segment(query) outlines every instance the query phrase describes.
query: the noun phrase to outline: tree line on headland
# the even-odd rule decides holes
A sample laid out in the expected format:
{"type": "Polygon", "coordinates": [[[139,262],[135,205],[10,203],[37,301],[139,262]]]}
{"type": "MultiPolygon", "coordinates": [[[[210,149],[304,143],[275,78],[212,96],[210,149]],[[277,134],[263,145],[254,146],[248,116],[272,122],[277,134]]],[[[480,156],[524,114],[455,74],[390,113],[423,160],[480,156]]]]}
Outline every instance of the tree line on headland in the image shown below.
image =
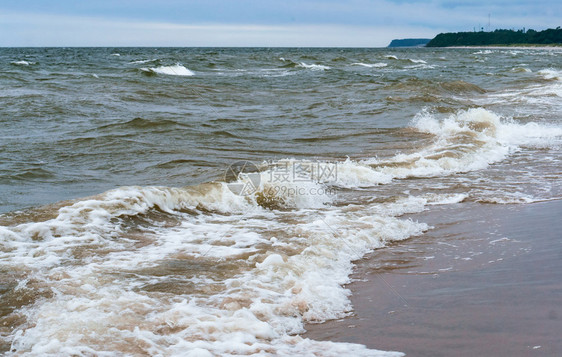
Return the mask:
{"type": "Polygon", "coordinates": [[[562,44],[562,29],[558,27],[555,29],[549,29],[542,31],[537,31],[530,29],[525,32],[525,29],[519,30],[498,29],[491,32],[485,32],[484,31],[476,32],[441,33],[427,43],[426,47],[470,46],[503,45],[531,44],[542,45],[562,44]]]}

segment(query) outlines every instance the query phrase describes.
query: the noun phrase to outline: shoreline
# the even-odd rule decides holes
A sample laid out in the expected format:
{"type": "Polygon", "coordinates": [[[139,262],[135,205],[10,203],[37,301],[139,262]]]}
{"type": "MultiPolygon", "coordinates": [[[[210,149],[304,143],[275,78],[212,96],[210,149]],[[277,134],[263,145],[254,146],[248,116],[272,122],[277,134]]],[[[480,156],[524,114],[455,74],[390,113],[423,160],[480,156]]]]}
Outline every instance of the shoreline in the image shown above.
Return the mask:
{"type": "Polygon", "coordinates": [[[558,49],[562,50],[562,45],[544,46],[546,45],[524,45],[519,44],[515,45],[492,45],[488,46],[484,45],[470,46],[457,46],[437,47],[430,47],[432,48],[439,48],[460,49],[527,49],[550,50],[554,50],[558,49]]]}
{"type": "Polygon", "coordinates": [[[558,355],[562,353],[562,344],[557,333],[562,329],[562,310],[559,303],[562,286],[562,253],[560,246],[562,199],[521,205],[491,205],[468,203],[434,207],[434,209],[410,216],[414,220],[425,222],[434,227],[425,234],[374,252],[357,263],[352,283],[347,286],[352,292],[351,299],[354,309],[352,316],[319,324],[308,324],[304,336],[317,340],[359,343],[375,349],[391,351],[400,351],[412,356],[537,355],[558,355]]]}

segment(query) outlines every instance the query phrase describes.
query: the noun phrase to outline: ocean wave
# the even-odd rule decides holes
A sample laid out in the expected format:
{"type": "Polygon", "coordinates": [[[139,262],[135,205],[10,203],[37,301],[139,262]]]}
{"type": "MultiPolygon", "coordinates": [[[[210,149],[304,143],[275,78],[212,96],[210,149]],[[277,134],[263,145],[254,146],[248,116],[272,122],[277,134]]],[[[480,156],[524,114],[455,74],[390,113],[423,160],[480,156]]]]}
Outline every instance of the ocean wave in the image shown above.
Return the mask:
{"type": "Polygon", "coordinates": [[[11,62],[11,64],[16,65],[23,66],[27,66],[36,64],[36,62],[23,60],[18,60],[20,61],[15,61],[11,62]]]}
{"type": "Polygon", "coordinates": [[[315,353],[330,354],[340,351],[360,356],[399,356],[403,354],[370,350],[361,345],[314,341],[293,335],[303,332],[304,323],[342,317],[350,311],[349,291],[341,285],[349,281],[353,261],[387,242],[406,239],[428,229],[426,224],[395,218],[407,212],[419,212],[426,199],[408,198],[375,209],[366,207],[361,210],[293,211],[289,223],[277,212],[261,209],[250,199],[233,194],[225,185],[219,183],[180,189],[157,187],[123,187],[58,208],[56,217],[46,221],[0,228],[2,240],[2,262],[32,271],[31,279],[21,282],[21,289],[34,289],[34,281],[57,290],[57,294],[22,308],[28,323],[14,332],[12,350],[21,353],[28,351],[56,354],[62,351],[96,353],[111,340],[112,349],[137,353],[176,355],[191,351],[219,354],[235,352],[244,355],[266,350],[276,354],[315,353]],[[160,210],[179,222],[170,228],[154,223],[144,230],[139,222],[152,212],[158,218],[160,210]],[[180,275],[161,275],[162,264],[175,261],[186,264],[180,275]],[[189,290],[178,296],[182,284],[189,284],[189,290]],[[128,232],[127,223],[134,222],[134,232],[128,232]],[[76,321],[80,321],[81,330],[76,330],[76,321]]]}
{"type": "Polygon", "coordinates": [[[532,84],[528,86],[520,89],[514,89],[489,94],[489,98],[493,98],[495,103],[504,103],[508,102],[513,103],[519,103],[524,102],[535,105],[542,105],[557,106],[560,102],[556,99],[562,96],[562,85],[561,81],[562,75],[562,71],[550,68],[548,69],[543,69],[536,72],[539,76],[535,77],[528,77],[525,81],[532,84]],[[540,78],[537,82],[537,77],[540,78]]]}
{"type": "Polygon", "coordinates": [[[513,72],[518,73],[528,73],[532,72],[531,70],[525,67],[514,67],[510,70],[513,72]]]}
{"type": "MultiPolygon", "coordinates": [[[[337,176],[319,177],[317,183],[341,187],[352,188],[368,187],[389,183],[394,180],[412,177],[423,177],[442,176],[483,169],[489,165],[503,160],[509,155],[523,147],[542,148],[554,148],[562,144],[562,128],[550,125],[534,123],[519,124],[509,119],[503,119],[494,113],[482,108],[476,108],[465,111],[461,111],[441,120],[425,110],[418,114],[412,123],[412,129],[435,136],[434,142],[429,146],[421,148],[410,154],[400,154],[388,159],[371,158],[360,161],[347,160],[343,162],[329,163],[322,163],[322,169],[328,172],[337,172],[337,176]]],[[[313,165],[308,161],[282,160],[278,163],[291,167],[300,166],[308,167],[313,165]]],[[[318,201],[317,204],[324,204],[329,201],[318,201]]]]}
{"type": "Polygon", "coordinates": [[[190,125],[177,121],[169,119],[149,119],[138,117],[124,122],[117,122],[104,125],[95,128],[95,130],[104,130],[116,128],[141,129],[148,129],[162,127],[190,127],[190,125]]]}
{"type": "Polygon", "coordinates": [[[495,52],[491,50],[479,50],[479,51],[472,53],[475,54],[491,54],[495,52]]]}
{"type": "Polygon", "coordinates": [[[560,81],[562,77],[562,71],[550,68],[551,69],[545,69],[538,71],[538,75],[539,73],[544,79],[551,80],[555,80],[560,81]]]}
{"type": "Polygon", "coordinates": [[[56,177],[56,174],[50,170],[43,167],[34,167],[21,170],[17,170],[11,173],[9,172],[5,174],[0,175],[0,182],[4,180],[19,180],[23,181],[44,180],[56,177]]]}
{"type": "Polygon", "coordinates": [[[344,317],[352,311],[347,288],[355,261],[374,249],[421,234],[430,228],[426,224],[400,218],[404,214],[423,211],[428,205],[455,204],[468,199],[467,193],[449,193],[399,197],[370,204],[343,206],[329,205],[333,198],[326,192],[329,187],[358,187],[389,184],[394,180],[411,177],[442,176],[484,168],[491,163],[502,160],[523,145],[560,144],[562,129],[535,123],[520,124],[480,108],[459,112],[444,118],[423,111],[412,121],[411,129],[434,136],[432,143],[409,154],[397,154],[389,159],[333,162],[287,159],[259,164],[257,171],[241,173],[228,182],[215,182],[181,188],[159,187],[124,187],[55,207],[49,219],[0,227],[1,265],[27,272],[28,279],[20,283],[19,289],[37,290],[41,286],[56,290],[56,294],[34,300],[17,311],[27,319],[13,334],[11,344],[14,353],[99,353],[110,342],[113,350],[136,354],[180,355],[186,351],[218,355],[229,353],[248,355],[268,351],[272,354],[297,354],[301,353],[397,356],[402,354],[370,350],[361,345],[314,341],[294,335],[304,332],[304,323],[344,317]],[[242,196],[235,187],[252,189],[242,196]]]}
{"type": "Polygon", "coordinates": [[[537,147],[554,147],[560,144],[562,137],[562,128],[535,123],[520,124],[507,119],[502,119],[497,115],[483,108],[476,108],[454,114],[440,121],[427,111],[417,115],[412,126],[418,131],[434,135],[436,139],[434,143],[411,154],[399,154],[388,160],[369,159],[364,161],[378,172],[389,175],[394,178],[421,177],[437,176],[483,169],[492,163],[499,162],[515,151],[524,146],[537,147]]]}
{"type": "MultiPolygon", "coordinates": [[[[415,78],[389,85],[385,88],[387,89],[404,91],[404,90],[427,94],[442,94],[440,93],[448,94],[455,93],[453,94],[468,93],[486,93],[487,91],[475,84],[461,80],[440,82],[432,80],[425,80],[415,78]]],[[[424,64],[419,66],[425,66],[424,64]]]]}
{"type": "Polygon", "coordinates": [[[436,67],[432,65],[422,64],[416,64],[414,65],[406,66],[403,68],[410,69],[432,69],[436,67]]]}
{"type": "Polygon", "coordinates": [[[352,65],[361,66],[371,68],[380,68],[385,67],[389,64],[383,62],[371,64],[358,62],[359,63],[352,63],[352,65]]]}
{"type": "Polygon", "coordinates": [[[279,60],[283,62],[284,64],[278,68],[303,68],[317,71],[318,70],[328,70],[332,68],[330,67],[325,65],[317,64],[308,64],[304,62],[295,62],[291,60],[280,57],[279,60]]]}
{"type": "Polygon", "coordinates": [[[307,64],[305,62],[301,62],[295,66],[313,70],[326,70],[331,69],[331,67],[323,65],[317,64],[307,64]]]}
{"type": "Polygon", "coordinates": [[[140,70],[146,73],[159,74],[169,75],[176,76],[191,76],[196,75],[192,71],[180,64],[177,64],[172,66],[163,66],[152,68],[141,68],[140,70]]]}
{"type": "Polygon", "coordinates": [[[158,59],[149,59],[147,60],[137,60],[129,62],[131,64],[141,64],[145,63],[154,62],[158,61],[158,59]]]}

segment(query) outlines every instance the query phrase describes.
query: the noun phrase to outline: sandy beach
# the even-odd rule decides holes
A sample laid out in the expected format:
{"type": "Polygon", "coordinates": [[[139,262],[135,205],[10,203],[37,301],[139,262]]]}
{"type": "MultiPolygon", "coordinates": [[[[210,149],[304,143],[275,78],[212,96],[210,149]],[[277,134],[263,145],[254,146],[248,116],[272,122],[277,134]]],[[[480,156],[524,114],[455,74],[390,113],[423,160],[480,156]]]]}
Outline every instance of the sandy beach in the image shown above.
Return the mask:
{"type": "Polygon", "coordinates": [[[473,203],[464,203],[454,206],[442,206],[410,217],[431,224],[434,228],[424,235],[412,238],[409,242],[379,250],[357,263],[354,282],[348,286],[352,291],[353,315],[345,319],[307,326],[307,338],[360,343],[374,348],[403,351],[410,356],[551,356],[561,355],[562,310],[559,305],[562,294],[562,270],[561,229],[562,200],[519,205],[485,205],[473,203]]]}

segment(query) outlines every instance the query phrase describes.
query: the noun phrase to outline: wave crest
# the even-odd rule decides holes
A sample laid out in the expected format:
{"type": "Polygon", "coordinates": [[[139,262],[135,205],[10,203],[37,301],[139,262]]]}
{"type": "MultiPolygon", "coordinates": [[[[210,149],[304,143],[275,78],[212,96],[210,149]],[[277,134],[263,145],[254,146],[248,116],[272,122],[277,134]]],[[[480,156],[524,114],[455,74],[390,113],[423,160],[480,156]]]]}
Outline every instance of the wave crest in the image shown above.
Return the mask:
{"type": "Polygon", "coordinates": [[[179,63],[172,66],[165,66],[146,68],[141,68],[140,70],[146,73],[153,74],[160,74],[176,76],[192,76],[196,74],[179,63]]]}

